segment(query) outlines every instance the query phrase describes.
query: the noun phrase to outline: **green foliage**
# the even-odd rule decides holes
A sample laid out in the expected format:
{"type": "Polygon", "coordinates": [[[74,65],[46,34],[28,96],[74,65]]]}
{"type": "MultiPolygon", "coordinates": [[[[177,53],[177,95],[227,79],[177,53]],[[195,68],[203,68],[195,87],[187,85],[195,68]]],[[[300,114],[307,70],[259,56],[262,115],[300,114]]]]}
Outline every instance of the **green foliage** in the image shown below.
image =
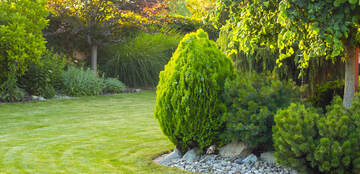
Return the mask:
{"type": "Polygon", "coordinates": [[[169,63],[165,66],[165,70],[160,73],[160,80],[157,89],[157,95],[155,109],[155,115],[164,134],[183,152],[193,147],[199,147],[202,149],[213,144],[221,144],[219,135],[223,130],[225,120],[221,117],[226,110],[226,106],[223,102],[221,96],[225,86],[225,81],[228,77],[231,79],[235,77],[234,67],[232,61],[223,54],[218,49],[216,44],[208,39],[208,35],[202,30],[199,30],[195,33],[190,33],[183,38],[169,63]]]}
{"type": "Polygon", "coordinates": [[[100,78],[93,72],[89,69],[85,71],[79,68],[71,67],[70,66],[67,70],[62,73],[63,86],[62,89],[64,93],[65,94],[71,96],[82,96],[99,95],[102,91],[104,87],[104,79],[100,78]]]}
{"type": "Polygon", "coordinates": [[[228,107],[225,117],[227,118],[226,130],[223,136],[227,141],[235,140],[236,141],[241,141],[247,144],[251,148],[258,150],[272,150],[272,127],[274,124],[273,117],[278,109],[288,106],[290,102],[293,102],[299,99],[299,91],[294,83],[290,81],[288,82],[283,82],[270,76],[269,74],[243,73],[237,79],[230,81],[228,80],[225,85],[225,93],[224,97],[228,107]]]}
{"type": "Polygon", "coordinates": [[[28,92],[33,95],[38,95],[43,96],[46,98],[52,98],[56,94],[55,89],[60,90],[61,86],[61,74],[64,70],[65,64],[65,57],[60,56],[51,51],[46,51],[40,59],[40,63],[35,64],[35,63],[31,64],[28,69],[24,75],[20,80],[23,87],[28,92]]]}
{"type": "Polygon", "coordinates": [[[15,65],[14,71],[16,76],[22,75],[27,69],[29,62],[38,62],[38,60],[41,56],[42,52],[46,49],[45,45],[46,41],[43,37],[42,30],[46,27],[47,23],[46,17],[47,13],[45,6],[46,1],[40,0],[41,1],[23,0],[20,1],[16,0],[1,0],[0,3],[0,71],[0,82],[7,78],[10,72],[10,66],[15,65]]]}
{"type": "Polygon", "coordinates": [[[318,138],[317,123],[320,116],[313,110],[309,108],[305,108],[304,104],[296,104],[292,103],[287,109],[279,110],[275,116],[274,115],[274,120],[276,124],[273,128],[273,135],[274,147],[276,150],[275,157],[280,164],[294,169],[301,173],[317,173],[316,170],[315,163],[311,161],[314,157],[314,151],[318,142],[318,138]]]}
{"type": "Polygon", "coordinates": [[[302,173],[359,173],[360,169],[360,110],[360,99],[358,95],[354,101],[354,105],[349,109],[344,108],[340,97],[335,97],[331,105],[327,107],[327,113],[324,115],[317,114],[313,109],[304,107],[304,105],[297,105],[293,104],[287,109],[279,111],[275,117],[275,121],[276,125],[273,130],[274,146],[276,150],[275,156],[280,164],[293,168],[302,173]]]}
{"type": "Polygon", "coordinates": [[[100,64],[104,65],[100,67],[105,73],[107,77],[117,77],[128,86],[133,87],[154,87],[158,82],[159,76],[159,72],[163,70],[164,66],[168,61],[175,49],[181,38],[181,35],[176,33],[167,35],[162,33],[152,33],[152,34],[140,32],[135,37],[131,37],[126,40],[124,44],[112,45],[100,51],[100,52],[104,52],[105,57],[100,57],[100,64]]]}
{"type": "Polygon", "coordinates": [[[113,93],[120,93],[125,91],[126,90],[126,86],[120,81],[116,78],[108,78],[104,80],[104,86],[105,84],[104,92],[113,93]]]}
{"type": "Polygon", "coordinates": [[[320,85],[318,85],[314,96],[310,99],[314,106],[318,107],[322,107],[323,109],[327,108],[325,107],[330,104],[334,96],[341,96],[342,98],[344,91],[344,81],[334,80],[336,81],[329,81],[324,84],[320,85]]]}
{"type": "Polygon", "coordinates": [[[360,37],[359,23],[360,19],[359,8],[359,4],[348,3],[348,1],[342,0],[316,1],[308,1],[304,0],[298,1],[293,0],[289,1],[282,0],[279,7],[278,22],[283,26],[279,35],[284,37],[278,37],[279,48],[282,53],[279,58],[282,59],[294,54],[293,47],[297,47],[301,50],[303,67],[306,67],[310,58],[322,56],[328,59],[333,59],[339,56],[343,57],[354,49],[356,43],[359,43],[360,37]]]}
{"type": "MultiPolygon", "coordinates": [[[[5,82],[0,85],[0,100],[9,102],[13,102],[20,101],[24,100],[25,94],[26,93],[22,90],[24,89],[19,88],[16,83],[17,81],[15,73],[14,72],[9,74],[8,78],[5,82]]],[[[14,68],[16,67],[12,66],[13,69],[16,69],[14,68]]]]}

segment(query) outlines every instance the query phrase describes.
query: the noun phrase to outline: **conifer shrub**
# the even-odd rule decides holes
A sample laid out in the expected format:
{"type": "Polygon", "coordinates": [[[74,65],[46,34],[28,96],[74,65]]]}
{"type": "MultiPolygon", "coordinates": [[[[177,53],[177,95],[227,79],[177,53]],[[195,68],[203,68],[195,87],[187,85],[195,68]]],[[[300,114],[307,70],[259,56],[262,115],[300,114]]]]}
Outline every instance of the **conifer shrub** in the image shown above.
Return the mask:
{"type": "Polygon", "coordinates": [[[290,103],[299,100],[299,90],[293,82],[289,81],[281,81],[270,74],[258,74],[254,72],[252,73],[241,73],[236,80],[228,80],[225,85],[224,99],[227,105],[227,112],[224,114],[227,120],[226,127],[226,131],[224,132],[222,137],[227,141],[241,141],[247,144],[251,148],[257,151],[273,150],[272,135],[272,127],[274,124],[273,118],[277,110],[281,108],[288,107],[290,103]]]}
{"type": "Polygon", "coordinates": [[[165,70],[160,73],[160,80],[158,84],[156,94],[157,94],[155,110],[155,115],[164,134],[183,152],[191,148],[196,147],[202,149],[213,144],[221,144],[219,137],[220,132],[224,129],[224,120],[222,117],[226,107],[221,97],[223,92],[226,78],[235,78],[233,62],[218,49],[216,44],[208,39],[207,33],[200,29],[197,32],[188,34],[183,38],[174,54],[169,62],[165,67],[165,70]]]}
{"type": "Polygon", "coordinates": [[[274,155],[277,160],[281,165],[293,168],[294,169],[301,173],[311,173],[316,171],[315,162],[311,159],[315,159],[313,153],[318,143],[318,133],[316,125],[319,119],[320,115],[315,112],[309,108],[307,108],[302,104],[296,104],[292,103],[288,108],[284,109],[278,111],[274,118],[276,124],[273,128],[273,134],[274,146],[276,151],[274,155]]]}
{"type": "Polygon", "coordinates": [[[331,105],[327,107],[327,114],[317,114],[313,109],[304,107],[304,105],[297,105],[293,104],[287,109],[279,111],[275,117],[275,122],[273,138],[274,138],[274,146],[276,150],[275,157],[279,163],[285,166],[294,168],[301,173],[360,173],[360,167],[360,108],[359,110],[360,102],[359,96],[357,96],[351,108],[347,109],[343,107],[341,98],[337,96],[333,100],[331,105]]]}

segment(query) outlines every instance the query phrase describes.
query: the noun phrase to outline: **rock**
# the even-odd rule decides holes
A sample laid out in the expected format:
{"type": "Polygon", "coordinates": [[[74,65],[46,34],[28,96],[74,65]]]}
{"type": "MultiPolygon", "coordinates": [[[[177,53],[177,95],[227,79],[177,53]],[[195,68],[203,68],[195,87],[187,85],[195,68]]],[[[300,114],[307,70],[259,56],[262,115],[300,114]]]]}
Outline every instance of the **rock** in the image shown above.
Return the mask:
{"type": "Polygon", "coordinates": [[[260,162],[258,161],[256,161],[254,166],[256,167],[254,168],[259,168],[260,164],[260,162]]]}
{"type": "Polygon", "coordinates": [[[273,155],[273,152],[263,152],[265,153],[261,153],[260,158],[261,160],[267,162],[271,164],[276,164],[276,161],[273,155]]]}
{"type": "Polygon", "coordinates": [[[182,157],[181,154],[181,153],[176,147],[173,152],[172,152],[162,159],[159,163],[162,164],[169,164],[172,160],[179,159],[182,157]]]}
{"type": "Polygon", "coordinates": [[[223,147],[220,148],[219,151],[220,156],[223,157],[235,158],[235,157],[239,158],[243,158],[247,156],[251,153],[251,151],[244,143],[240,142],[233,142],[229,144],[228,144],[223,147]]]}
{"type": "Polygon", "coordinates": [[[38,100],[39,98],[39,96],[32,96],[32,100],[38,100]]]}
{"type": "Polygon", "coordinates": [[[135,89],[135,92],[141,92],[141,89],[135,89]]]}
{"type": "Polygon", "coordinates": [[[206,154],[210,155],[211,154],[215,154],[216,152],[216,146],[215,145],[211,145],[207,150],[206,154]]]}
{"type": "Polygon", "coordinates": [[[185,153],[182,159],[188,162],[194,162],[199,160],[200,158],[200,156],[198,154],[199,149],[198,148],[194,148],[185,153]]]}
{"type": "Polygon", "coordinates": [[[43,97],[41,96],[37,99],[40,101],[44,101],[47,100],[43,97]]]}
{"type": "Polygon", "coordinates": [[[250,155],[246,157],[246,158],[242,160],[242,163],[255,163],[258,159],[257,158],[254,154],[250,154],[250,155]]]}

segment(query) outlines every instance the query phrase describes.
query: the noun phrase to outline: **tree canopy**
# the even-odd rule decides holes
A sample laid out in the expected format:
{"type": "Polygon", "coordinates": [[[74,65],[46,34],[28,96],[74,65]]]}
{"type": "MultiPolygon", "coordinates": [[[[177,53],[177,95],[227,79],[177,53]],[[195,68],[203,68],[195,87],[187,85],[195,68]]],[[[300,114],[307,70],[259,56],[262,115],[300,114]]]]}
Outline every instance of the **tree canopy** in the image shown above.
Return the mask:
{"type": "Polygon", "coordinates": [[[355,53],[355,48],[358,44],[360,40],[360,29],[359,25],[360,13],[359,2],[356,0],[329,0],[325,1],[319,0],[310,1],[304,0],[275,0],[265,1],[261,0],[239,1],[227,1],[219,0],[215,19],[221,24],[228,23],[221,29],[223,31],[230,27],[233,36],[228,45],[235,44],[234,49],[229,50],[228,55],[236,53],[237,49],[249,54],[253,54],[256,48],[267,48],[278,51],[277,64],[281,66],[283,60],[290,57],[294,58],[300,68],[307,68],[311,58],[323,58],[334,61],[338,58],[342,58],[346,63],[346,67],[345,79],[346,79],[344,104],[348,106],[352,99],[354,92],[353,83],[355,75],[353,71],[355,64],[354,59],[355,53]],[[227,22],[224,22],[224,15],[228,17],[227,22]]]}

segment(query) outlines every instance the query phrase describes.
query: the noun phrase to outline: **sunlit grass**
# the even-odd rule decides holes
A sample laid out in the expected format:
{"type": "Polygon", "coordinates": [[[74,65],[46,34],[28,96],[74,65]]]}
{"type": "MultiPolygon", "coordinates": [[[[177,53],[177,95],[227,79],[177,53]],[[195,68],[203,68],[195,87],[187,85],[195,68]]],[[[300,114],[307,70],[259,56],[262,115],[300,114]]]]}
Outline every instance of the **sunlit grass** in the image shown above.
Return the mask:
{"type": "Polygon", "coordinates": [[[153,114],[155,95],[155,91],[147,91],[139,93],[99,96],[95,97],[84,97],[67,100],[55,100],[43,102],[36,102],[9,104],[0,104],[0,173],[22,174],[27,173],[45,174],[56,173],[94,173],[98,174],[107,173],[183,173],[179,170],[161,166],[152,162],[153,158],[165,151],[169,151],[174,147],[161,132],[153,114]]]}

